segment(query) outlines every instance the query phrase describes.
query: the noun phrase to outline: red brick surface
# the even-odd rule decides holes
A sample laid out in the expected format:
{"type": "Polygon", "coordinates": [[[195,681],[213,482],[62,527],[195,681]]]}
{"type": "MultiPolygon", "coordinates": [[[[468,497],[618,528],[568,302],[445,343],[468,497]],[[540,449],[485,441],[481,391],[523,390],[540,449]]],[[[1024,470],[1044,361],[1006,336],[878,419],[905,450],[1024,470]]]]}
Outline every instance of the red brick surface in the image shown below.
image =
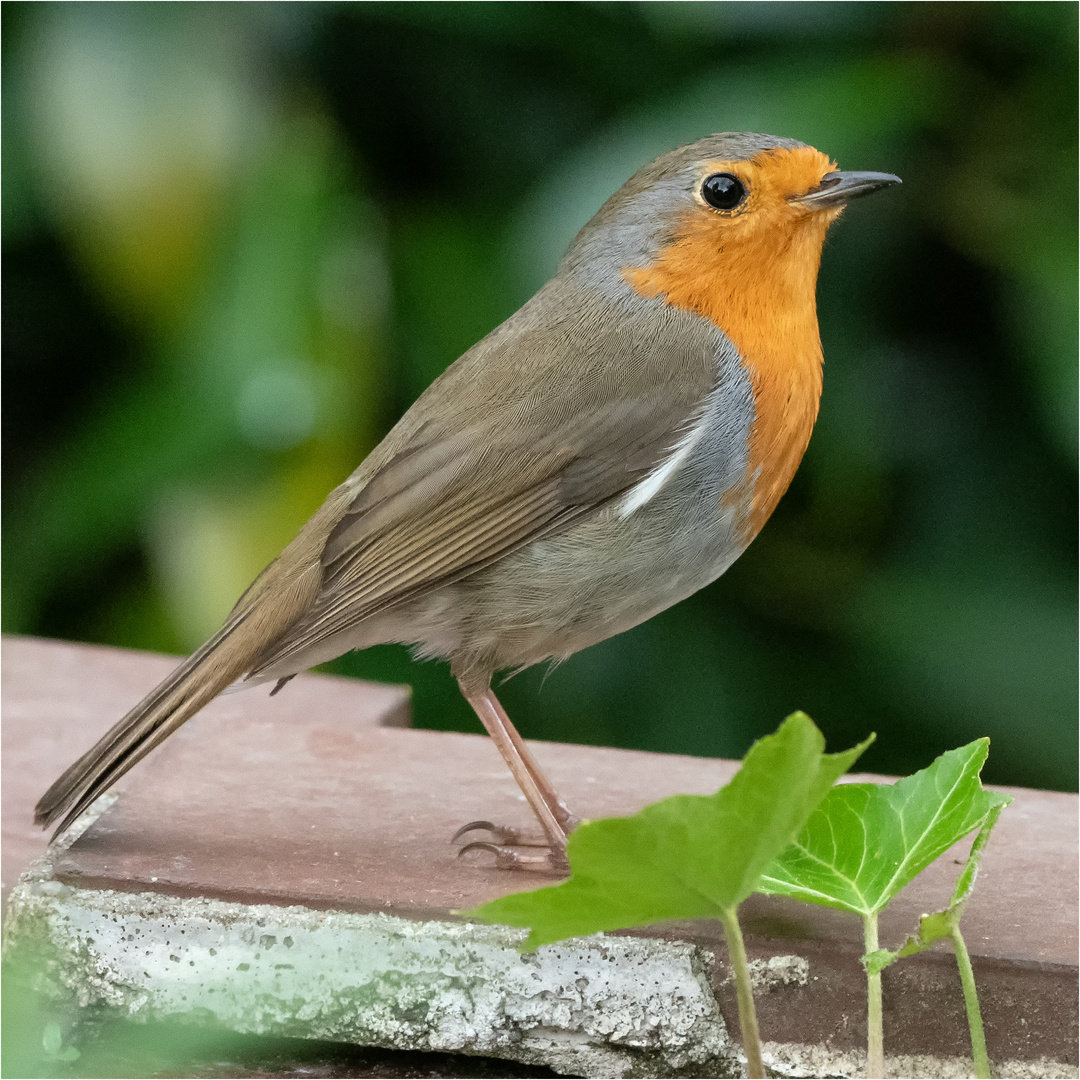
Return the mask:
{"type": "MultiPolygon", "coordinates": [[[[33,806],[52,781],[178,663],[177,658],[114,648],[5,636],[2,645],[2,744],[2,879],[5,895],[27,864],[44,852],[49,835],[33,825],[33,806]]],[[[285,726],[311,713],[348,714],[354,727],[410,723],[409,689],[317,675],[303,675],[289,685],[300,689],[300,693],[282,693],[274,697],[272,716],[285,726]]],[[[247,722],[264,713],[267,689],[222,696],[203,711],[199,722],[213,729],[247,722]]],[[[120,781],[115,790],[124,791],[146,766],[145,762],[120,781]]]]}

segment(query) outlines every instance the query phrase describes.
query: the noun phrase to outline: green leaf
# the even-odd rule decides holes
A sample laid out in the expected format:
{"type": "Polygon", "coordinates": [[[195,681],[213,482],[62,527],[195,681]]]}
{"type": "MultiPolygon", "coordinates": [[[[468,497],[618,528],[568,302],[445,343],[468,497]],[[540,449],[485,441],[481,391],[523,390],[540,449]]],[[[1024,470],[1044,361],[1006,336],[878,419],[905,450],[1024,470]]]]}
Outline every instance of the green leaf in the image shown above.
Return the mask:
{"type": "Polygon", "coordinates": [[[897,960],[919,953],[936,942],[953,936],[974,886],[983,853],[992,830],[1002,810],[1012,801],[1011,797],[991,792],[992,804],[984,820],[959,877],[949,906],[942,910],[921,916],[916,932],[896,951],[881,949],[862,958],[868,971],[880,971],[897,960]]]}
{"type": "Polygon", "coordinates": [[[882,911],[894,896],[942,853],[985,821],[992,807],[999,805],[1003,797],[984,790],[978,777],[988,752],[989,740],[984,738],[940,756],[930,767],[892,784],[848,784],[835,787],[815,810],[797,840],[765,872],[760,891],[830,906],[865,916],[882,911]]]}
{"type": "Polygon", "coordinates": [[[991,804],[957,882],[950,905],[951,908],[962,907],[969,897],[973,889],[984,851],[990,835],[1003,809],[1013,801],[1011,796],[995,792],[989,792],[991,804]]]}
{"type": "Polygon", "coordinates": [[[571,878],[561,885],[508,896],[461,914],[483,921],[532,927],[526,949],[568,937],[673,919],[718,916],[721,910],[734,908],[756,888],[763,870],[793,840],[823,796],[872,740],[841,754],[824,755],[824,737],[808,717],[796,712],[772,735],[755,742],[733,780],[713,796],[676,796],[654,803],[631,817],[584,822],[568,841],[571,878]]]}

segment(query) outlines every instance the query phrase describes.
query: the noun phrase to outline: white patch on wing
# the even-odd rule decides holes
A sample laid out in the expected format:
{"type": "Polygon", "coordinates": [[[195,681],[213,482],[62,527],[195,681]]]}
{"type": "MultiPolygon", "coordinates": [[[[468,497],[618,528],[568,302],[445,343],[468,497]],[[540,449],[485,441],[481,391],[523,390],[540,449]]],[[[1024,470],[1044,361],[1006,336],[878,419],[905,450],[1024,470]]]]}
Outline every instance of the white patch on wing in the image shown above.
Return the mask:
{"type": "Polygon", "coordinates": [[[625,519],[646,504],[657,495],[667,481],[687,459],[702,436],[707,425],[709,417],[708,410],[703,410],[702,414],[669,451],[669,456],[646,477],[629,490],[624,498],[619,511],[620,517],[625,519]]]}

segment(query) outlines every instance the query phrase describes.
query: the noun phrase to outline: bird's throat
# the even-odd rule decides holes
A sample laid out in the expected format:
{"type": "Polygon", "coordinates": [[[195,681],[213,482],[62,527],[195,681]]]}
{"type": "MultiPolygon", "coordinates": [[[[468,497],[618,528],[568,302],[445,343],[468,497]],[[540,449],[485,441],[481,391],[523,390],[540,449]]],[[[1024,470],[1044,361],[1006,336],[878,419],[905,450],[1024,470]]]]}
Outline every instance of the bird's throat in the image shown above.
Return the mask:
{"type": "Polygon", "coordinates": [[[743,482],[730,495],[731,500],[750,507],[741,524],[746,543],[756,535],[788,487],[807,446],[818,411],[822,380],[822,351],[816,312],[816,281],[825,232],[834,215],[804,220],[781,234],[774,230],[755,231],[717,248],[717,234],[709,228],[688,228],[677,241],[664,249],[649,267],[624,269],[623,277],[642,297],[663,297],[668,304],[704,316],[720,328],[736,348],[754,389],[755,413],[749,434],[749,466],[743,482]]]}

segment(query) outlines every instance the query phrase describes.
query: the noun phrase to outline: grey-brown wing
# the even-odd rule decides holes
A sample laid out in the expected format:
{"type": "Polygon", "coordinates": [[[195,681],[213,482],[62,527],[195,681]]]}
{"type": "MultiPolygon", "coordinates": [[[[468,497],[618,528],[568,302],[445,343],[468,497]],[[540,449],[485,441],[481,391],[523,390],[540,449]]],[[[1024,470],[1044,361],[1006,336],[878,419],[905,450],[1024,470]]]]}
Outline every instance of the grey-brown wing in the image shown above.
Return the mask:
{"type": "Polygon", "coordinates": [[[514,380],[512,364],[490,364],[492,350],[467,355],[415,405],[411,431],[361,487],[328,536],[321,555],[322,581],[315,602],[259,663],[258,670],[268,669],[378,612],[462,578],[617,498],[663,461],[716,383],[715,347],[710,334],[691,324],[683,334],[655,339],[622,327],[590,342],[543,330],[495,343],[492,349],[524,351],[535,360],[526,375],[514,380]],[[621,349],[617,364],[603,350],[621,349]]]}

